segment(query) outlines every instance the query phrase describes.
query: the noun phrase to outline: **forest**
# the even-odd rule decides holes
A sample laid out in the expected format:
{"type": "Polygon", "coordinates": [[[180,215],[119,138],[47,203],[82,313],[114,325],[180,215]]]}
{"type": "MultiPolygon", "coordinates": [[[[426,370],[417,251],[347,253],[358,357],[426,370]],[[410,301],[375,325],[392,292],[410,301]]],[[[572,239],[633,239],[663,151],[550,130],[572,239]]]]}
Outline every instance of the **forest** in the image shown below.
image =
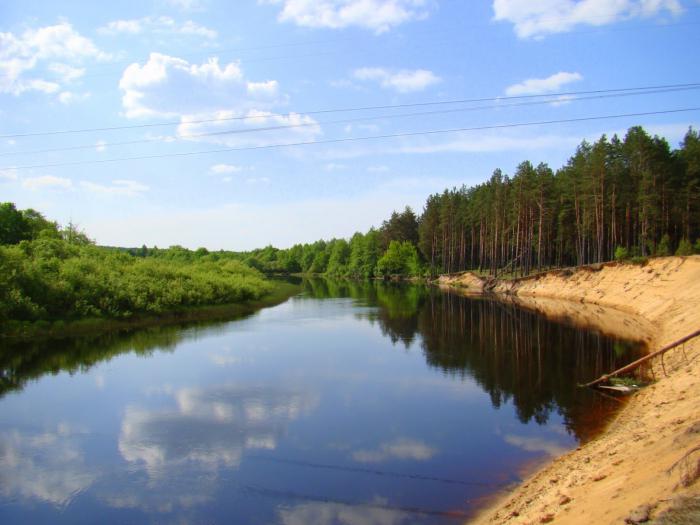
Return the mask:
{"type": "Polygon", "coordinates": [[[547,268],[596,263],[616,259],[642,260],[651,256],[700,254],[700,136],[691,127],[678,148],[673,151],[665,139],[650,135],[640,127],[631,127],[623,139],[602,137],[593,144],[583,141],[566,164],[555,172],[547,164],[520,163],[512,177],[497,169],[487,181],[476,186],[455,188],[428,197],[421,215],[407,207],[365,233],[357,232],[350,238],[295,245],[285,250],[270,246],[247,252],[191,250],[179,246],[128,248],[98,246],[72,224],[62,228],[33,209],[19,210],[11,203],[0,204],[0,321],[70,320],[84,318],[124,318],[146,314],[151,315],[196,306],[230,304],[261,298],[273,288],[266,274],[312,274],[338,278],[431,277],[441,273],[473,270],[496,275],[524,275],[547,268]]]}
{"type": "Polygon", "coordinates": [[[350,240],[336,239],[294,246],[285,250],[268,247],[240,255],[248,264],[266,272],[297,272],[357,278],[384,277],[391,275],[427,276],[473,269],[495,275],[523,275],[549,268],[596,263],[618,259],[643,259],[651,256],[700,254],[700,138],[696,130],[689,129],[678,149],[673,150],[665,139],[649,135],[642,127],[629,128],[624,138],[603,136],[594,143],[582,142],[565,165],[555,171],[545,163],[521,162],[511,177],[497,168],[487,181],[475,186],[449,189],[428,197],[421,215],[417,216],[410,208],[394,213],[377,229],[354,234],[350,240]]]}

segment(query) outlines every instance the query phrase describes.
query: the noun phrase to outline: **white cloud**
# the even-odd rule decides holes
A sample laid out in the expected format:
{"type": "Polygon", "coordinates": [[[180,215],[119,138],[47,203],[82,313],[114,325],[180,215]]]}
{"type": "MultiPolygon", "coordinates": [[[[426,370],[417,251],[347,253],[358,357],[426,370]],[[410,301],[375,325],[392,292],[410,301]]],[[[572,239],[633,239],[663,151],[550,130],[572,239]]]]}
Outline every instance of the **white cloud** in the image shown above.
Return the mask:
{"type": "Polygon", "coordinates": [[[373,173],[384,173],[389,171],[391,169],[387,166],[383,165],[372,165],[374,166],[369,166],[367,169],[368,172],[373,173]]]}
{"type": "Polygon", "coordinates": [[[422,461],[428,460],[434,456],[437,451],[420,441],[404,438],[400,438],[392,442],[381,444],[377,449],[367,450],[361,450],[354,452],[352,456],[355,461],[363,463],[377,463],[395,459],[422,461]]]}
{"type": "Polygon", "coordinates": [[[222,164],[218,164],[210,166],[210,171],[217,174],[233,173],[237,173],[243,171],[244,167],[234,165],[226,164],[220,163],[222,164]]]}
{"type": "Polygon", "coordinates": [[[166,16],[157,17],[149,16],[137,19],[119,20],[111,21],[98,29],[99,33],[105,35],[132,34],[130,35],[145,34],[160,34],[183,35],[191,35],[206,38],[211,40],[216,39],[218,35],[217,31],[198,24],[192,20],[188,20],[183,23],[176,22],[173,18],[166,16]]]}
{"type": "Polygon", "coordinates": [[[103,140],[98,140],[95,144],[95,148],[97,152],[104,152],[106,149],[107,142],[103,140]]]}
{"type": "Polygon", "coordinates": [[[232,148],[243,147],[263,147],[268,145],[288,143],[311,142],[321,133],[321,128],[317,121],[308,116],[292,113],[288,115],[273,114],[267,111],[250,110],[245,114],[245,118],[240,118],[241,114],[235,111],[223,110],[218,112],[186,115],[181,118],[182,123],[177,128],[178,136],[187,140],[200,141],[224,145],[232,148]],[[210,122],[196,123],[202,120],[210,120],[210,122]],[[197,136],[204,134],[208,136],[197,136]]]}
{"type": "Polygon", "coordinates": [[[56,74],[61,78],[64,83],[68,83],[73,81],[83,76],[85,72],[85,68],[80,68],[74,67],[64,63],[51,63],[48,67],[49,70],[56,74]]]}
{"type": "Polygon", "coordinates": [[[149,190],[148,186],[132,180],[119,179],[117,180],[113,180],[111,185],[104,185],[86,181],[81,181],[80,186],[91,192],[109,195],[133,197],[141,195],[149,190]]]}
{"type": "Polygon", "coordinates": [[[428,0],[258,0],[263,3],[282,5],[282,10],[277,18],[283,22],[291,22],[305,27],[339,29],[353,26],[369,29],[378,34],[385,32],[401,24],[414,20],[426,19],[430,12],[428,0]]]}
{"type": "Polygon", "coordinates": [[[120,87],[123,93],[122,104],[128,118],[151,117],[179,117],[181,122],[177,130],[177,138],[225,145],[230,147],[261,146],[277,143],[311,141],[321,133],[320,126],[312,117],[296,114],[283,115],[272,113],[273,107],[287,104],[289,98],[279,92],[279,86],[276,80],[252,81],[246,78],[238,61],[223,65],[214,57],[200,64],[192,64],[183,59],[153,52],[145,64],[134,63],[126,68],[120,81],[120,87]]]}
{"type": "Polygon", "coordinates": [[[677,0],[543,0],[534,2],[530,0],[493,0],[494,21],[507,21],[514,24],[516,34],[521,38],[540,37],[548,34],[568,32],[578,25],[602,26],[625,20],[642,17],[647,18],[665,13],[679,15],[683,10],[681,3],[677,0]]]}
{"type": "Polygon", "coordinates": [[[51,94],[59,91],[62,85],[71,82],[84,74],[84,69],[67,63],[80,63],[86,60],[107,60],[111,57],[98,49],[92,41],[76,32],[68,22],[62,22],[56,25],[27,30],[20,35],[0,32],[0,93],[8,93],[17,96],[28,91],[37,91],[51,94]],[[41,77],[51,75],[57,78],[50,80],[41,77]],[[34,77],[27,78],[34,72],[34,77]]]}
{"type": "Polygon", "coordinates": [[[520,83],[512,85],[506,88],[505,93],[509,96],[532,95],[537,95],[549,93],[560,90],[565,85],[582,80],[582,75],[577,72],[559,72],[545,78],[534,78],[528,79],[520,83]]]}
{"type": "Polygon", "coordinates": [[[27,189],[34,191],[46,188],[65,189],[70,189],[72,186],[72,181],[69,179],[48,175],[35,177],[25,178],[22,181],[22,186],[27,189]]]}
{"type": "Polygon", "coordinates": [[[353,77],[358,80],[367,81],[377,81],[383,88],[392,89],[400,93],[405,93],[421,91],[432,85],[441,82],[441,78],[437,76],[431,71],[423,69],[411,70],[399,70],[395,71],[377,67],[368,67],[358,69],[353,72],[353,77]]]}
{"type": "Polygon", "coordinates": [[[157,53],[151,53],[146,64],[133,63],[125,69],[118,85],[123,92],[122,104],[129,119],[147,116],[175,116],[188,113],[194,110],[213,109],[234,102],[236,98],[246,94],[247,88],[239,65],[236,61],[220,66],[217,58],[212,58],[200,65],[190,63],[183,59],[157,53]]]}
{"type": "Polygon", "coordinates": [[[349,167],[348,166],[344,164],[336,163],[331,162],[324,165],[323,168],[326,171],[331,172],[345,170],[349,167]]]}

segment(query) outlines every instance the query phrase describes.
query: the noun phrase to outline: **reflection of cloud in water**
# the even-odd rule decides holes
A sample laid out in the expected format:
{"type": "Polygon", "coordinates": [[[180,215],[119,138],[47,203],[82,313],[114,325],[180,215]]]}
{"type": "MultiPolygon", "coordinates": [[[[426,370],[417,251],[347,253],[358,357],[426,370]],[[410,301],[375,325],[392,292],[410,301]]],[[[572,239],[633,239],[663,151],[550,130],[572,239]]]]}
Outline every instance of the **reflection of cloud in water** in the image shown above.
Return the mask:
{"type": "Polygon", "coordinates": [[[119,439],[119,450],[126,461],[144,464],[148,472],[152,475],[181,464],[192,463],[208,468],[225,467],[235,467],[239,465],[245,449],[255,448],[274,449],[287,424],[315,407],[317,400],[304,393],[265,389],[223,386],[207,389],[191,388],[178,390],[174,395],[177,405],[176,410],[150,411],[134,408],[127,409],[119,439]]]}
{"type": "Polygon", "coordinates": [[[392,442],[381,444],[377,449],[369,450],[361,450],[354,452],[352,456],[355,461],[363,463],[378,463],[394,459],[423,461],[428,460],[436,454],[437,450],[420,441],[406,438],[400,438],[392,442]]]}
{"type": "Polygon", "coordinates": [[[39,434],[30,434],[12,430],[0,434],[0,492],[6,499],[23,498],[35,499],[61,506],[69,503],[72,498],[87,488],[95,481],[96,475],[90,472],[85,463],[77,442],[77,432],[64,424],[60,424],[56,431],[39,434]]]}
{"type": "Polygon", "coordinates": [[[550,441],[539,437],[528,437],[509,434],[504,436],[504,440],[508,443],[521,449],[530,452],[543,452],[553,457],[560,456],[569,450],[568,448],[554,441],[550,441]]]}
{"type": "Polygon", "coordinates": [[[218,471],[222,468],[235,468],[239,466],[247,449],[274,449],[289,423],[314,409],[318,403],[318,398],[300,390],[270,389],[230,386],[219,386],[211,388],[184,388],[171,393],[176,405],[172,409],[150,410],[132,407],[127,409],[122,424],[119,439],[119,450],[123,458],[133,466],[124,475],[114,480],[99,496],[110,506],[121,508],[137,508],[152,512],[168,513],[190,508],[210,501],[219,487],[218,471]]]}
{"type": "Polygon", "coordinates": [[[330,525],[334,524],[345,525],[395,525],[415,523],[416,516],[398,510],[347,505],[336,503],[313,503],[301,504],[290,509],[284,509],[279,511],[281,521],[285,525],[330,525]]]}

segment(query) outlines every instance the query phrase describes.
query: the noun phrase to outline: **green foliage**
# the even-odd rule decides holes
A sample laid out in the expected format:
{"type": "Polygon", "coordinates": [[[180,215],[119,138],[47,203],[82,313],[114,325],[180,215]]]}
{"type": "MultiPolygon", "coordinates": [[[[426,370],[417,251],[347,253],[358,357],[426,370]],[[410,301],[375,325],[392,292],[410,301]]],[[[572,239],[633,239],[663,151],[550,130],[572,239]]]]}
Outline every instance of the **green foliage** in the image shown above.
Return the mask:
{"type": "Polygon", "coordinates": [[[661,238],[658,245],[656,249],[655,255],[660,256],[668,256],[672,254],[671,246],[671,242],[670,238],[668,234],[664,234],[661,238]]]}
{"type": "Polygon", "coordinates": [[[408,241],[391,241],[387,250],[377,263],[377,273],[384,276],[398,275],[413,276],[417,276],[421,274],[420,260],[415,246],[408,241]]]}
{"type": "Polygon", "coordinates": [[[629,251],[626,247],[618,246],[615,250],[614,259],[618,261],[621,261],[629,259],[630,255],[629,251]]]}
{"type": "Polygon", "coordinates": [[[69,320],[90,317],[124,318],[139,314],[156,314],[196,306],[236,303],[261,297],[271,289],[259,272],[234,259],[210,260],[211,255],[200,254],[190,257],[183,248],[175,248],[156,257],[133,257],[128,252],[106,249],[85,243],[82,236],[71,235],[70,239],[44,237],[10,246],[0,246],[0,321],[11,320],[31,321],[64,319],[69,320]]]}
{"type": "Polygon", "coordinates": [[[681,240],[677,249],[675,255],[682,256],[692,255],[694,251],[692,245],[689,240],[685,239],[681,239],[681,240]]]}
{"type": "Polygon", "coordinates": [[[58,237],[58,228],[56,224],[45,219],[43,215],[32,209],[21,210],[17,210],[14,204],[9,202],[0,203],[0,245],[17,244],[22,241],[35,239],[42,235],[58,237]]]}

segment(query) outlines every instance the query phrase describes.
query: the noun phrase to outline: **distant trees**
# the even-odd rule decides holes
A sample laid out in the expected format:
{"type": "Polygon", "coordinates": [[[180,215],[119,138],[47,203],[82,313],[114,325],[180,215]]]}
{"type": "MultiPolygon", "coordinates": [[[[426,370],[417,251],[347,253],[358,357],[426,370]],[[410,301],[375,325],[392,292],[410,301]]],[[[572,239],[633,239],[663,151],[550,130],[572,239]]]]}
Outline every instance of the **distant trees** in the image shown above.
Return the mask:
{"type": "Polygon", "coordinates": [[[449,272],[476,268],[494,273],[506,271],[522,274],[552,266],[577,265],[610,260],[622,256],[645,256],[692,252],[691,243],[700,236],[700,142],[697,131],[689,130],[679,150],[673,152],[664,139],[649,136],[641,127],[632,127],[623,139],[602,137],[592,145],[584,141],[565,165],[555,173],[544,163],[535,167],[528,161],[519,164],[512,179],[496,170],[488,182],[471,188],[464,187],[430,196],[420,221],[418,247],[434,272],[449,272]]]}
{"type": "Polygon", "coordinates": [[[265,272],[295,272],[354,278],[429,275],[473,269],[494,274],[507,273],[521,275],[551,267],[586,264],[616,259],[700,252],[700,137],[697,131],[689,129],[678,150],[673,151],[664,139],[650,136],[642,127],[631,127],[623,138],[602,136],[594,143],[582,142],[563,167],[555,171],[543,163],[521,162],[511,177],[497,168],[486,182],[475,186],[456,188],[429,196],[419,217],[408,206],[401,212],[394,211],[378,230],[355,233],[349,241],[338,239],[294,246],[286,251],[269,247],[239,255],[249,264],[265,272]]]}
{"type": "Polygon", "coordinates": [[[32,240],[38,238],[44,231],[46,235],[58,236],[58,227],[56,223],[46,220],[43,215],[33,209],[17,210],[14,204],[9,202],[0,203],[0,245],[16,244],[24,240],[32,240]]]}
{"type": "MultiPolygon", "coordinates": [[[[497,274],[523,275],[550,267],[586,264],[616,259],[700,252],[700,137],[695,129],[689,129],[677,150],[672,150],[664,139],[649,135],[642,127],[630,127],[624,138],[603,136],[594,143],[582,142],[563,167],[554,172],[546,163],[521,162],[510,177],[497,168],[488,180],[476,186],[455,188],[429,196],[420,217],[409,207],[400,212],[394,211],[380,228],[354,234],[350,239],[322,240],[281,249],[270,246],[248,252],[210,252],[203,247],[194,251],[178,246],[162,249],[146,247],[116,250],[142,260],[158,259],[179,265],[236,261],[264,273],[303,273],[362,279],[380,277],[433,275],[471,269],[497,274]]],[[[47,238],[62,239],[71,245],[89,246],[89,238],[72,226],[61,229],[34,210],[17,210],[12,203],[0,204],[0,244],[10,245],[47,238]]]]}

